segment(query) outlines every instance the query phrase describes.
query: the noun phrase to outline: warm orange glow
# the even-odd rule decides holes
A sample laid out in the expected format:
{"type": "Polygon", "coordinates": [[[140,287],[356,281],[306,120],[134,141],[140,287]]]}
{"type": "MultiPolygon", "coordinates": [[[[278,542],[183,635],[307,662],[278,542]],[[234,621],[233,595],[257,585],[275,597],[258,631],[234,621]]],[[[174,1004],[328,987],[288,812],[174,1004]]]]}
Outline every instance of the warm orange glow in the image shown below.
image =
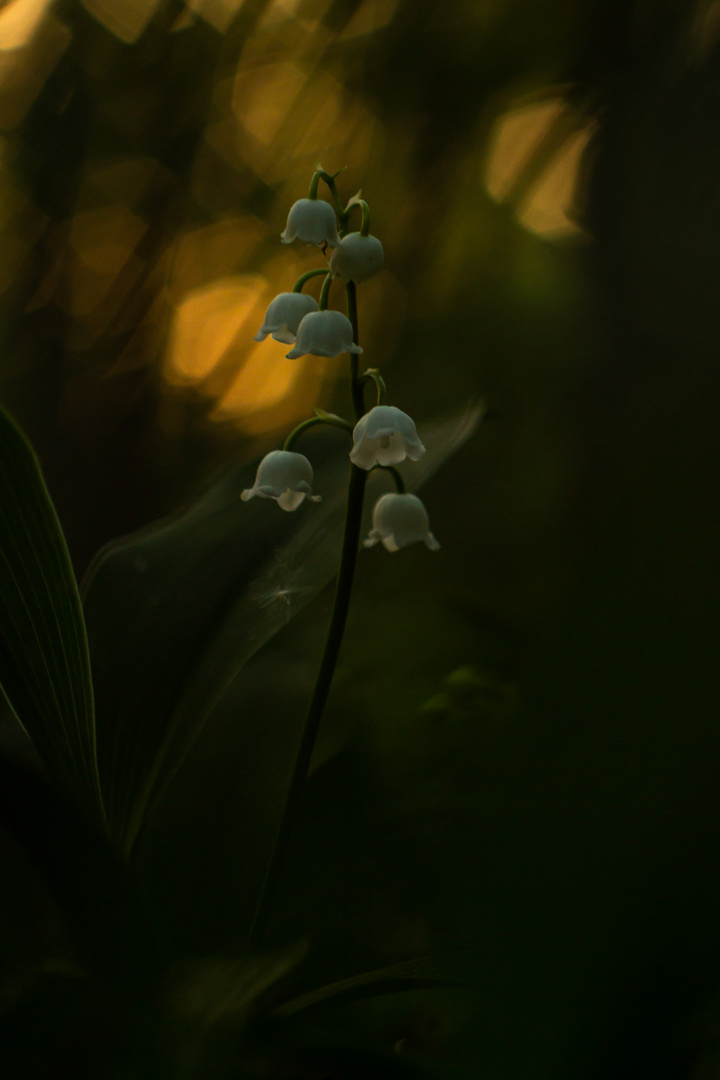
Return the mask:
{"type": "Polygon", "coordinates": [[[268,339],[261,343],[255,343],[233,382],[218,403],[216,414],[231,414],[236,417],[246,417],[256,411],[276,405],[291,392],[302,371],[303,364],[295,360],[288,360],[285,355],[289,347],[268,339]]]}
{"type": "Polygon", "coordinates": [[[271,0],[267,9],[262,16],[258,25],[258,31],[263,31],[274,27],[292,19],[301,3],[301,0],[271,0]]]}
{"type": "Polygon", "coordinates": [[[132,43],[138,39],[153,16],[162,0],[82,0],[83,5],[90,14],[108,30],[125,43],[132,43]]]}
{"type": "Polygon", "coordinates": [[[388,24],[394,16],[399,0],[364,0],[340,36],[338,40],[346,40],[361,36],[380,29],[388,24]]]}
{"type": "Polygon", "coordinates": [[[174,297],[179,302],[192,291],[220,279],[234,277],[239,267],[247,265],[258,245],[266,234],[266,226],[251,214],[226,218],[207,226],[189,231],[178,239],[172,263],[170,286],[174,297]]]}
{"type": "Polygon", "coordinates": [[[246,70],[241,68],[236,78],[233,96],[233,110],[238,120],[248,133],[263,144],[268,144],[274,139],[290,111],[298,95],[308,79],[308,75],[297,65],[290,61],[282,61],[246,70]]]}
{"type": "Polygon", "coordinates": [[[570,218],[577,184],[577,176],[583,154],[593,133],[594,125],[588,125],[571,136],[541,178],[538,184],[533,187],[527,200],[518,212],[518,220],[528,229],[548,239],[559,239],[583,234],[581,227],[570,218]]]}
{"type": "Polygon", "coordinates": [[[496,123],[490,141],[484,176],[488,192],[500,203],[512,197],[518,221],[528,229],[548,239],[555,239],[583,235],[583,231],[572,218],[573,203],[577,186],[577,178],[583,154],[594,130],[594,122],[582,123],[573,115],[562,94],[508,110],[496,123]],[[522,175],[537,153],[547,154],[547,161],[540,160],[537,176],[531,170],[528,176],[522,175]],[[520,190],[515,190],[520,180],[520,190]]]}
{"type": "Polygon", "coordinates": [[[116,275],[127,260],[146,230],[147,225],[124,205],[79,213],[73,220],[69,243],[88,267],[99,274],[116,275]]]}
{"type": "Polygon", "coordinates": [[[268,339],[262,343],[253,345],[237,375],[219,401],[211,416],[216,420],[235,420],[247,433],[256,434],[289,428],[300,419],[313,413],[314,408],[321,399],[322,386],[326,376],[332,376],[344,358],[328,359],[308,356],[292,360],[286,359],[287,346],[268,339]]]}
{"type": "Polygon", "coordinates": [[[260,302],[264,296],[267,284],[266,278],[257,275],[246,275],[215,282],[190,293],[177,308],[170,337],[169,351],[164,373],[169,381],[177,383],[201,381],[211,374],[225,356],[242,329],[250,340],[261,323],[264,305],[260,302]]]}
{"type": "Polygon", "coordinates": [[[21,48],[27,44],[33,36],[47,9],[54,0],[13,0],[0,9],[0,52],[6,52],[21,48]]]}
{"type": "Polygon", "coordinates": [[[490,194],[498,201],[503,201],[510,191],[518,175],[528,162],[551,125],[567,107],[562,97],[556,97],[510,110],[497,121],[491,137],[485,173],[485,183],[490,194]]]}
{"type": "Polygon", "coordinates": [[[186,0],[187,9],[196,13],[222,33],[226,31],[235,15],[243,4],[245,0],[186,0]]]}

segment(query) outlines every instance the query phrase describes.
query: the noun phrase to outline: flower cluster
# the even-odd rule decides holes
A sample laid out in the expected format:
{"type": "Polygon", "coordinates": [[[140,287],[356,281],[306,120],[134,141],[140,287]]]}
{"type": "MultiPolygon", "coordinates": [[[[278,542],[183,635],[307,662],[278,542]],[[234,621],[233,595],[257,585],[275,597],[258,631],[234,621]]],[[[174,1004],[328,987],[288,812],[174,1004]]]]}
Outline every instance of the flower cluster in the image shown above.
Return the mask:
{"type": "Polygon", "coordinates": [[[419,497],[405,492],[403,482],[395,467],[406,459],[417,461],[426,453],[412,418],[398,408],[385,403],[385,385],[375,368],[359,377],[356,358],[364,350],[359,346],[349,298],[348,314],[327,307],[332,280],[344,282],[350,296],[357,283],[366,281],[382,268],[384,255],[381,242],[369,234],[369,208],[358,195],[342,210],[333,178],[318,167],[312,181],[308,198],[300,199],[291,207],[281,239],[285,245],[297,240],[307,245],[333,249],[327,267],[304,274],[290,292],[282,292],[271,301],[255,340],[262,341],[269,337],[294,347],[286,354],[291,360],[308,354],[333,358],[347,352],[352,360],[353,400],[362,400],[362,385],[372,379],[377,390],[377,403],[362,415],[358,409],[355,425],[317,410],[317,416],[304,422],[290,434],[283,449],[271,452],[260,462],[254,485],[241,494],[244,501],[257,497],[276,500],[282,510],[295,511],[305,499],[316,502],[321,497],[312,494],[313,470],[309,459],[291,449],[303,429],[316,423],[330,422],[353,433],[349,456],[354,468],[370,471],[377,468],[390,469],[398,489],[396,493],[383,495],[374,506],[372,529],[364,543],[367,548],[381,541],[389,552],[422,540],[431,551],[440,547],[429,528],[428,515],[419,497]],[[314,276],[324,276],[319,301],[302,291],[305,284],[314,276]],[[362,210],[361,230],[348,233],[347,220],[354,206],[362,210]],[[329,185],[334,205],[316,197],[320,178],[329,185]]]}

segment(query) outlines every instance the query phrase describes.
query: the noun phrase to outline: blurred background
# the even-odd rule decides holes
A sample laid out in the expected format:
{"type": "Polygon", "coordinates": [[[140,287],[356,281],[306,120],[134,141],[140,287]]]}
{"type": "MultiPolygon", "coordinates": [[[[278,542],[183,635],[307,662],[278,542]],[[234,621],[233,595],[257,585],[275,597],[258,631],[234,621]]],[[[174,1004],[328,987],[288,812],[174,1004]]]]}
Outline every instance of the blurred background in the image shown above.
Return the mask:
{"type": "MultiPolygon", "coordinates": [[[[310,934],[317,980],[349,973],[423,954],[461,955],[472,993],[439,992],[333,1014],[365,1044],[395,1046],[442,1075],[707,1078],[716,1067],[719,919],[718,540],[720,264],[720,8],[718,0],[94,0],[5,0],[0,5],[0,394],[36,447],[80,577],[101,545],[188,504],[229,461],[253,463],[317,406],[348,412],[345,365],[312,357],[286,361],[282,344],[252,341],[270,299],[319,262],[317,250],[278,243],[290,204],[305,195],[316,161],[333,172],[346,199],[361,188],[386,255],[385,270],[359,290],[360,337],[368,364],[382,368],[392,401],[422,424],[481,397],[491,407],[479,430],[422,490],[442,551],[362,554],[355,602],[320,760],[274,930],[277,945],[310,934]]],[[[236,949],[250,905],[246,856],[263,859],[246,800],[262,769],[247,764],[247,748],[263,742],[266,718],[302,709],[330,606],[325,593],[259,654],[242,695],[255,724],[239,738],[229,704],[214,718],[145,832],[137,860],[178,954],[209,955],[236,949]]],[[[272,589],[291,590],[293,567],[279,564],[272,589]]]]}

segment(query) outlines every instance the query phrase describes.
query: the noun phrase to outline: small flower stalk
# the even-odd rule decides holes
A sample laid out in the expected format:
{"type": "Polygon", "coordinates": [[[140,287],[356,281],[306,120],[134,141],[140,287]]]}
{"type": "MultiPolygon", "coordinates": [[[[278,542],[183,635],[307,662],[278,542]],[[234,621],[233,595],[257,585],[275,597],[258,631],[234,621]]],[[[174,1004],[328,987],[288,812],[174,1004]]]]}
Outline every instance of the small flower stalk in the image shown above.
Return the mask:
{"type": "Polygon", "coordinates": [[[348,358],[353,420],[315,409],[315,415],[303,421],[287,436],[283,448],[267,454],[259,464],[254,485],[241,493],[243,502],[256,498],[275,501],[282,511],[310,513],[302,504],[319,502],[321,496],[313,493],[313,469],[309,459],[294,449],[309,428],[328,424],[345,430],[353,438],[349,453],[349,475],[345,523],[335,595],[327,639],[277,837],[260,896],[247,945],[250,950],[259,944],[279,882],[291,830],[298,808],[317,733],[336,666],[347,617],[358,550],[380,544],[392,554],[419,542],[433,552],[441,547],[430,529],[427,510],[418,496],[407,492],[397,466],[408,460],[417,463],[426,452],[412,417],[388,401],[385,383],[376,367],[359,372],[359,358],[363,352],[358,339],[357,287],[383,271],[384,255],[382,242],[370,233],[370,210],[359,192],[343,207],[335,181],[319,164],[311,180],[308,197],[297,200],[291,207],[281,237],[282,244],[300,243],[320,248],[327,259],[325,266],[303,273],[290,292],[282,292],[272,300],[254,340],[261,342],[269,337],[292,346],[286,357],[293,360],[307,355],[331,358],[348,358]],[[398,490],[381,496],[375,503],[370,533],[361,544],[362,510],[367,479],[372,469],[387,469],[398,490]],[[319,183],[326,184],[332,202],[318,198],[319,183]],[[350,220],[359,211],[361,215],[360,228],[350,231],[350,220]],[[322,282],[317,300],[311,293],[317,278],[322,282]],[[339,293],[345,294],[344,311],[337,303],[339,293]],[[376,402],[366,400],[374,386],[376,402]]]}

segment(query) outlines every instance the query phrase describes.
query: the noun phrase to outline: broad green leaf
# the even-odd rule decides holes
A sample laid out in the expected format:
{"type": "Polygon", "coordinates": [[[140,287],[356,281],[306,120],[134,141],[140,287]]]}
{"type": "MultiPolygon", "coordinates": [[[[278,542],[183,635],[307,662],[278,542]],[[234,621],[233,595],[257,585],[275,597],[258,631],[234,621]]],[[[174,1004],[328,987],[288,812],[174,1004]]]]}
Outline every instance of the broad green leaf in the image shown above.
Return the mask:
{"type": "Polygon", "coordinates": [[[85,628],[78,592],[65,540],[33,450],[12,419],[0,408],[0,683],[13,711],[32,740],[51,775],[67,787],[95,818],[102,820],[103,814],[96,759],[92,686],[85,628]]]}
{"type": "MultiPolygon", "coordinates": [[[[314,489],[324,497],[319,505],[303,504],[295,513],[284,513],[268,500],[239,501],[242,490],[252,486],[255,468],[243,465],[231,469],[186,512],[108,546],[94,561],[83,589],[95,680],[99,764],[111,833],[126,851],[131,849],[150,805],[173,775],[195,737],[249,659],[330,581],[336,569],[344,518],[348,442],[346,434],[329,430],[307,440],[304,448],[315,468],[314,489]]],[[[426,426],[421,433],[429,452],[406,473],[409,490],[416,488],[475,430],[483,410],[472,406],[461,413],[426,426]]]]}

